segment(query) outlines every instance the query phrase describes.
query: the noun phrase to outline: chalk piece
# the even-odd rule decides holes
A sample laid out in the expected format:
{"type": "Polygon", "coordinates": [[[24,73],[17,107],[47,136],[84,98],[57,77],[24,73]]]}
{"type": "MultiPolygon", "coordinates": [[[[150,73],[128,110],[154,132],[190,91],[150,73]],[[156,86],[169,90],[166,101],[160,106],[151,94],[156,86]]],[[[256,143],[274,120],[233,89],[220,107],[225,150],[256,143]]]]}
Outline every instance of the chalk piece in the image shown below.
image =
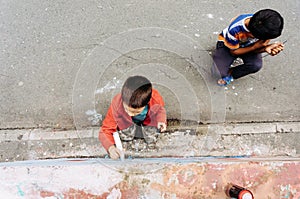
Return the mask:
{"type": "Polygon", "coordinates": [[[119,134],[118,132],[114,132],[113,135],[114,140],[116,145],[116,148],[120,150],[121,151],[120,158],[123,162],[124,158],[124,153],[120,137],[119,138],[119,134]]]}

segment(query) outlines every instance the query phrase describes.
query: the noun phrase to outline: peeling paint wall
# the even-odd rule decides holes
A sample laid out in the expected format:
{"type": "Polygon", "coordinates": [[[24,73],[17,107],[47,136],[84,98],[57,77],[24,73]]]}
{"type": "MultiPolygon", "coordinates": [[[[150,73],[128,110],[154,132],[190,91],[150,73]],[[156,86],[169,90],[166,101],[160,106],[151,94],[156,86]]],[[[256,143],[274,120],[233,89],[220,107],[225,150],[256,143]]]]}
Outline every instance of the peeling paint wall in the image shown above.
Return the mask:
{"type": "Polygon", "coordinates": [[[251,190],[256,198],[263,199],[275,198],[286,199],[299,199],[300,187],[300,161],[287,161],[283,162],[240,159],[217,159],[213,160],[205,159],[171,159],[140,159],[120,161],[114,161],[106,159],[67,159],[36,161],[30,161],[0,164],[0,192],[2,197],[9,198],[95,198],[122,198],[126,199],[131,198],[178,198],[182,199],[193,198],[209,199],[210,198],[226,198],[224,190],[225,186],[230,182],[240,185],[251,190]]]}

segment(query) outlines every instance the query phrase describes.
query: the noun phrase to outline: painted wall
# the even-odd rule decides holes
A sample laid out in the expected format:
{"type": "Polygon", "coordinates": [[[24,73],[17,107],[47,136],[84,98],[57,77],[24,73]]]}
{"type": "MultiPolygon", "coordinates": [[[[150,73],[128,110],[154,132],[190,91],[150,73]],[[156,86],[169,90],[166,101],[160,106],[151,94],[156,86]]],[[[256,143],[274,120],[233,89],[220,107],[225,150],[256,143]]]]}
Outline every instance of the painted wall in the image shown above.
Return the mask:
{"type": "Polygon", "coordinates": [[[30,161],[0,164],[0,189],[1,197],[13,199],[14,198],[68,198],[72,199],[79,198],[93,199],[98,198],[121,198],[125,199],[138,198],[147,198],[154,199],[163,198],[167,199],[176,198],[180,199],[197,198],[205,199],[214,198],[218,199],[222,198],[226,198],[224,191],[225,186],[230,182],[240,185],[251,190],[256,198],[263,199],[275,198],[282,199],[300,199],[300,165],[299,160],[287,160],[283,162],[275,160],[267,161],[256,159],[182,159],[164,158],[166,159],[140,159],[120,161],[114,161],[106,159],[65,159],[38,161],[30,161]]]}

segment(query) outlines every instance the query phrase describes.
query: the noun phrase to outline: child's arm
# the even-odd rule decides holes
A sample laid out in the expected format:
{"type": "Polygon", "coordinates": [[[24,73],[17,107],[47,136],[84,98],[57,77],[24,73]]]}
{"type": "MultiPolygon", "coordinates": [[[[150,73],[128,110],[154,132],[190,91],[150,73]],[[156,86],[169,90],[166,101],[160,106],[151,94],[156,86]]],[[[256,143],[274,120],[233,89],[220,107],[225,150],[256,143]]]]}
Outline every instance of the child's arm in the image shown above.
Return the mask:
{"type": "Polygon", "coordinates": [[[260,40],[258,41],[254,44],[254,45],[242,48],[234,49],[235,50],[230,50],[230,51],[233,56],[237,56],[252,52],[259,53],[260,53],[262,49],[264,49],[269,45],[267,44],[271,41],[269,40],[260,40]]]}
{"type": "Polygon", "coordinates": [[[166,111],[164,107],[165,104],[163,99],[162,97],[157,90],[153,89],[153,94],[152,96],[155,100],[158,105],[160,105],[161,106],[153,105],[155,106],[151,108],[154,110],[152,111],[156,113],[157,128],[162,132],[166,131],[167,126],[166,115],[166,111]]]}
{"type": "Polygon", "coordinates": [[[113,146],[115,144],[114,141],[113,137],[113,133],[117,131],[117,124],[114,118],[112,111],[112,105],[110,105],[110,106],[107,113],[105,118],[102,124],[102,126],[99,133],[99,139],[104,148],[108,151],[109,147],[113,146]]]}
{"type": "Polygon", "coordinates": [[[118,159],[121,155],[121,154],[120,150],[116,148],[113,136],[113,133],[117,131],[117,125],[112,113],[112,105],[111,105],[108,110],[107,114],[102,124],[102,126],[99,133],[99,139],[103,146],[109,154],[110,158],[114,159],[118,159]]]}

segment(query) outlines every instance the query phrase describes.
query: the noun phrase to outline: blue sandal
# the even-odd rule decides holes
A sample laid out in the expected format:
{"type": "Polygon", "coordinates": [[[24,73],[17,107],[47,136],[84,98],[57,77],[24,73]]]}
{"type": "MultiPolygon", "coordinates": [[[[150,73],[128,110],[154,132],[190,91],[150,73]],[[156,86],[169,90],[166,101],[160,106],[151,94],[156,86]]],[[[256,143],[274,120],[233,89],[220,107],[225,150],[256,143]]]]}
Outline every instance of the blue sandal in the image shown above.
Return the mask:
{"type": "Polygon", "coordinates": [[[218,83],[216,83],[220,86],[226,86],[230,84],[233,80],[233,78],[230,74],[229,76],[226,76],[219,80],[218,79],[218,83]],[[222,80],[226,83],[219,83],[220,80],[222,80]]]}

